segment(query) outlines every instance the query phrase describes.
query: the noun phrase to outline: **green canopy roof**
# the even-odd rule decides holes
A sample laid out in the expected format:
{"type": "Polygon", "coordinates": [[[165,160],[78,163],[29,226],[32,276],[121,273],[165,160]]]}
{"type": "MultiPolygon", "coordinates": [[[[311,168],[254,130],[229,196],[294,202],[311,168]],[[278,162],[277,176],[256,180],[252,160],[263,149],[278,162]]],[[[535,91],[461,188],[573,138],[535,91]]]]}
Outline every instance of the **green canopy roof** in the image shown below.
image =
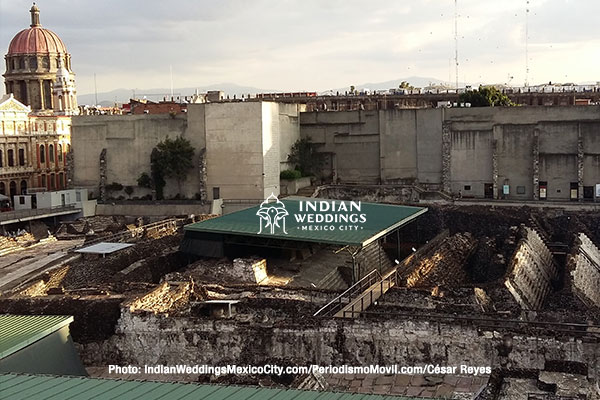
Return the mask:
{"type": "Polygon", "coordinates": [[[276,389],[250,387],[206,385],[133,381],[71,377],[36,376],[7,374],[0,376],[0,398],[4,400],[42,400],[85,399],[89,400],[128,399],[161,400],[173,399],[184,400],[313,400],[405,400],[409,397],[386,395],[375,395],[276,389]]]}
{"type": "Polygon", "coordinates": [[[273,234],[267,229],[263,229],[261,233],[261,218],[259,212],[264,204],[200,222],[191,224],[185,226],[185,231],[259,237],[296,241],[316,242],[330,244],[358,246],[365,246],[371,242],[408,223],[420,215],[427,212],[427,208],[407,206],[389,205],[383,204],[322,199],[293,197],[280,200],[279,209],[284,209],[285,232],[283,232],[283,221],[280,221],[273,234]],[[310,214],[315,218],[317,214],[328,215],[342,219],[332,222],[307,222],[310,214]],[[318,211],[313,211],[309,206],[315,206],[318,211]],[[362,214],[364,218],[355,219],[362,214]],[[329,210],[319,211],[326,208],[329,210]]]}
{"type": "Polygon", "coordinates": [[[0,315],[0,359],[8,356],[45,337],[73,322],[73,317],[69,316],[50,316],[36,315],[32,316],[22,315],[0,315]]]}

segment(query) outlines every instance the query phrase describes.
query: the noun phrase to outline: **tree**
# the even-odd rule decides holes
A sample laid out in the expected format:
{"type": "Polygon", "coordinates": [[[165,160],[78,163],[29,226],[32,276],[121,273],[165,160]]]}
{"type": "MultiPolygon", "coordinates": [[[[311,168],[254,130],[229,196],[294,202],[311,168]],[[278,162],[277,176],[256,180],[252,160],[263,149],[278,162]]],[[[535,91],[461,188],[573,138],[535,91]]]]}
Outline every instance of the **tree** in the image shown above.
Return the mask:
{"type": "Polygon", "coordinates": [[[399,89],[405,89],[410,90],[414,89],[414,86],[410,85],[407,81],[402,81],[399,85],[399,89]]]}
{"type": "Polygon", "coordinates": [[[165,178],[172,178],[176,180],[178,185],[178,191],[181,192],[181,184],[186,179],[188,172],[193,166],[193,161],[194,149],[188,139],[180,137],[173,139],[167,137],[164,141],[160,142],[153,150],[151,154],[151,175],[148,180],[143,174],[138,180],[138,184],[142,183],[147,184],[150,182],[156,191],[157,198],[161,200],[164,196],[164,186],[167,184],[165,178]]]}
{"type": "Polygon", "coordinates": [[[313,143],[312,143],[310,138],[303,138],[296,141],[292,147],[290,155],[288,157],[288,162],[294,164],[296,169],[300,171],[304,177],[317,174],[319,172],[323,162],[323,154],[317,152],[313,143]]]}
{"type": "Polygon", "coordinates": [[[356,86],[352,85],[350,87],[350,93],[353,94],[355,93],[355,87],[356,86]]]}
{"type": "Polygon", "coordinates": [[[493,86],[481,86],[476,90],[470,90],[460,94],[459,99],[460,103],[470,103],[472,107],[483,107],[506,106],[515,106],[516,104],[511,101],[510,98],[493,86]]]}

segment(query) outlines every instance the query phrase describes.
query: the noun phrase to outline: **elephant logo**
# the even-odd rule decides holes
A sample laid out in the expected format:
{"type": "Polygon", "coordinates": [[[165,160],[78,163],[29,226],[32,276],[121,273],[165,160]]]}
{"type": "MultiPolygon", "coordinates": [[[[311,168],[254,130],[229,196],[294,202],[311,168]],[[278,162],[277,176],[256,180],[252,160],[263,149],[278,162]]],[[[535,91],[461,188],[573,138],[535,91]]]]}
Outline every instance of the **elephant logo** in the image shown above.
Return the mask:
{"type": "Polygon", "coordinates": [[[280,230],[285,234],[287,234],[285,224],[286,218],[289,214],[285,207],[285,205],[272,193],[265,201],[261,203],[260,207],[256,214],[260,217],[260,228],[257,234],[261,234],[264,231],[272,235],[276,233],[276,229],[280,230]]]}

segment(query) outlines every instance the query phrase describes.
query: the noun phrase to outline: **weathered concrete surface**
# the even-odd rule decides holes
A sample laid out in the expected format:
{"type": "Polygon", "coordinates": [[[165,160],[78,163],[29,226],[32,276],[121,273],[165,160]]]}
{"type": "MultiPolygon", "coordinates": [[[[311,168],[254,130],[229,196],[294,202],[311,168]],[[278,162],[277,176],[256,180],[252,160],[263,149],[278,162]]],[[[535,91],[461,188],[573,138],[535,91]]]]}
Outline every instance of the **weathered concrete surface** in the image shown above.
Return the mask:
{"type": "Polygon", "coordinates": [[[470,108],[321,112],[309,112],[300,114],[301,136],[310,138],[327,157],[322,171],[324,179],[346,183],[370,184],[374,183],[401,184],[442,185],[444,191],[476,198],[492,197],[519,200],[539,198],[540,182],[546,182],[547,200],[569,200],[572,196],[571,187],[575,188],[574,199],[584,200],[584,192],[593,199],[593,186],[600,182],[600,119],[597,107],[494,107],[490,108],[470,108]],[[502,189],[508,184],[508,194],[502,189]]]}

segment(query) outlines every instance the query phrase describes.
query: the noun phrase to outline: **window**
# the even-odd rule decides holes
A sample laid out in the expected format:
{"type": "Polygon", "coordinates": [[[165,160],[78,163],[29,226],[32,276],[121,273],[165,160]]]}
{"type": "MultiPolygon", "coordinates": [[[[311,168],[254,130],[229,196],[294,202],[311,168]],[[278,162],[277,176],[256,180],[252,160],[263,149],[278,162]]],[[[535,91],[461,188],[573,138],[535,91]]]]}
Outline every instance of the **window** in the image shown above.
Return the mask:
{"type": "Polygon", "coordinates": [[[59,189],[63,189],[64,184],[63,186],[64,177],[63,173],[59,173],[58,178],[58,187],[59,189]]]}
{"type": "Polygon", "coordinates": [[[471,186],[469,185],[465,185],[464,188],[465,191],[469,191],[471,190],[471,186]]]}
{"type": "Polygon", "coordinates": [[[24,166],[25,164],[25,150],[22,148],[21,147],[18,151],[18,155],[19,163],[20,166],[24,166]]]}
{"type": "Polygon", "coordinates": [[[44,57],[42,60],[42,67],[45,69],[49,69],[50,67],[50,62],[49,57],[44,57]]]}
{"type": "Polygon", "coordinates": [[[30,69],[37,69],[37,59],[36,57],[32,57],[31,56],[29,65],[30,69]]]}
{"type": "Polygon", "coordinates": [[[5,183],[1,182],[0,183],[0,194],[4,195],[6,194],[6,190],[5,183]]]}
{"type": "Polygon", "coordinates": [[[63,161],[62,145],[60,144],[57,145],[58,161],[62,163],[63,161]]]}
{"type": "Polygon", "coordinates": [[[213,199],[220,199],[220,188],[218,187],[213,187],[213,199]]]}
{"type": "Polygon", "coordinates": [[[18,100],[25,104],[29,104],[28,103],[27,85],[25,81],[19,81],[19,96],[18,100]]]}
{"type": "Polygon", "coordinates": [[[76,202],[81,202],[81,193],[82,192],[78,191],[76,193],[76,202]]]}
{"type": "Polygon", "coordinates": [[[7,152],[8,160],[8,166],[10,167],[14,166],[14,151],[13,149],[9,149],[7,152]]]}
{"type": "Polygon", "coordinates": [[[24,57],[20,57],[19,60],[19,68],[21,69],[25,69],[25,59],[24,57]]]}
{"type": "Polygon", "coordinates": [[[17,195],[17,186],[15,181],[11,181],[9,185],[10,197],[12,198],[17,195]]]}
{"type": "Polygon", "coordinates": [[[26,194],[28,185],[26,180],[22,180],[20,184],[21,194],[22,195],[26,194]]]}
{"type": "Polygon", "coordinates": [[[46,176],[47,175],[41,175],[41,186],[45,188],[47,187],[46,176]]]}
{"type": "Polygon", "coordinates": [[[40,163],[44,164],[46,162],[45,159],[45,147],[44,145],[40,145],[39,150],[39,159],[40,163]]]}
{"type": "Polygon", "coordinates": [[[52,163],[53,163],[55,159],[54,154],[54,147],[51,143],[48,147],[49,157],[49,162],[52,163]]]}
{"type": "Polygon", "coordinates": [[[3,152],[4,151],[0,150],[0,168],[4,167],[3,166],[3,152]]]}
{"type": "Polygon", "coordinates": [[[24,205],[25,203],[25,197],[23,196],[19,196],[19,204],[24,205]]]}
{"type": "Polygon", "coordinates": [[[54,190],[56,187],[55,174],[51,174],[50,177],[50,190],[54,190]]]}
{"type": "Polygon", "coordinates": [[[517,186],[516,191],[517,194],[521,194],[522,195],[526,193],[526,189],[525,186],[517,186]]]}

